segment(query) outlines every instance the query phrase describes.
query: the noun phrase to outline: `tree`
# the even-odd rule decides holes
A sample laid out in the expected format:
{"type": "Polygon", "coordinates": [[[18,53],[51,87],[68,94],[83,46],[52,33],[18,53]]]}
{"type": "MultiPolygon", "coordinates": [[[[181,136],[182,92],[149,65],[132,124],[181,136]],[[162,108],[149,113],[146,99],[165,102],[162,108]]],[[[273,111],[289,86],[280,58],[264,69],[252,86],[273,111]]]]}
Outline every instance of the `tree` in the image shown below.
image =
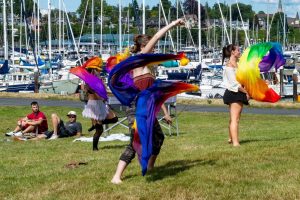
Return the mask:
{"type": "MultiPolygon", "coordinates": [[[[270,25],[271,27],[270,34],[271,40],[276,41],[280,40],[279,41],[283,38],[284,30],[284,13],[280,12],[275,14],[273,20],[270,25]]],[[[288,32],[288,24],[286,20],[285,25],[285,29],[286,35],[288,32]]],[[[287,20],[286,17],[285,19],[287,20]]]]}
{"type": "MultiPolygon", "coordinates": [[[[252,27],[253,22],[253,18],[255,14],[256,13],[252,10],[252,6],[250,5],[248,5],[241,3],[238,4],[243,20],[243,21],[247,21],[249,20],[250,27],[252,27]]],[[[238,9],[237,4],[233,4],[232,7],[232,20],[237,20],[241,21],[238,9]]]]}
{"type": "MultiPolygon", "coordinates": [[[[183,4],[184,10],[186,15],[187,14],[193,14],[197,16],[199,19],[198,12],[198,1],[194,0],[185,0],[185,2],[183,4]]],[[[200,8],[201,16],[201,20],[202,22],[205,18],[205,10],[203,6],[202,5],[201,3],[200,8]]]]}
{"type": "Polygon", "coordinates": [[[198,1],[194,0],[185,0],[183,4],[184,10],[186,14],[197,14],[198,12],[198,1]]]}
{"type": "Polygon", "coordinates": [[[132,9],[132,13],[134,17],[135,25],[138,26],[136,27],[141,26],[141,21],[139,20],[141,20],[139,8],[137,1],[138,0],[133,0],[132,9]]]}
{"type": "Polygon", "coordinates": [[[162,4],[162,6],[166,14],[167,14],[168,11],[172,5],[172,3],[170,1],[166,0],[161,0],[162,4]]]}
{"type": "MultiPolygon", "coordinates": [[[[213,19],[220,19],[221,17],[219,6],[216,2],[211,9],[211,11],[210,9],[211,13],[209,13],[210,18],[213,19]]],[[[222,3],[220,3],[220,6],[224,17],[227,18],[225,17],[229,16],[229,8],[226,4],[222,3]]]]}

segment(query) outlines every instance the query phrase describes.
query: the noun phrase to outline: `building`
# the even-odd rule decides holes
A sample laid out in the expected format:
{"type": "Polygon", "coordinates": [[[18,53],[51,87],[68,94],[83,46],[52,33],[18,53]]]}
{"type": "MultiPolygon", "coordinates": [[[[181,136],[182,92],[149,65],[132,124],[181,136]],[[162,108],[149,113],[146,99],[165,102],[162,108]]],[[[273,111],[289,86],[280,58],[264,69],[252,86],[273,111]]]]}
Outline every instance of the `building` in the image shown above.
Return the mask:
{"type": "Polygon", "coordinates": [[[288,25],[295,28],[300,28],[300,24],[299,15],[297,11],[296,16],[297,17],[293,18],[288,17],[287,20],[288,25]]]}

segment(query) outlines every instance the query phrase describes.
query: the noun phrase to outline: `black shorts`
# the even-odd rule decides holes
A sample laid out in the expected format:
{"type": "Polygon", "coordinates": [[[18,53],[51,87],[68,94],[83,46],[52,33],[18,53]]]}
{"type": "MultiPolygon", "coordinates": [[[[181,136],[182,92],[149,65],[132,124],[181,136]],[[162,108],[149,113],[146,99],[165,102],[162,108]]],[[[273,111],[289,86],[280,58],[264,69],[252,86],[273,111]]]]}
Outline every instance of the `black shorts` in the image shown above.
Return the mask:
{"type": "MultiPolygon", "coordinates": [[[[66,137],[74,136],[74,134],[72,134],[67,130],[66,129],[63,121],[61,119],[60,121],[57,128],[57,134],[59,138],[66,137]]],[[[44,134],[46,135],[46,139],[48,139],[53,135],[53,131],[46,131],[44,134]]]]}
{"type": "Polygon", "coordinates": [[[67,130],[64,124],[63,120],[60,120],[60,123],[58,125],[58,130],[57,128],[58,134],[57,132],[58,136],[58,137],[62,138],[63,137],[70,137],[75,135],[77,134],[73,134],[68,130],[67,130]]]}
{"type": "Polygon", "coordinates": [[[249,101],[248,103],[247,97],[245,93],[239,91],[237,92],[229,91],[231,90],[226,89],[224,94],[223,96],[223,100],[224,104],[230,105],[228,104],[240,102],[246,105],[249,105],[249,101]]]}

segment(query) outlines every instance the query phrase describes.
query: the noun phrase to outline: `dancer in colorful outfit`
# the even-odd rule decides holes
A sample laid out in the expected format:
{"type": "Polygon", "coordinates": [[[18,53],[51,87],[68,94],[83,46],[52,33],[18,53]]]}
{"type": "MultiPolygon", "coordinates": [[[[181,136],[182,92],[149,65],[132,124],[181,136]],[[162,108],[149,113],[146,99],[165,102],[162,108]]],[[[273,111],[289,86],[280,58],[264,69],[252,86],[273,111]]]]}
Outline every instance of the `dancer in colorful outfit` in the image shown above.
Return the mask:
{"type": "MultiPolygon", "coordinates": [[[[168,30],[175,26],[184,24],[184,20],[181,19],[174,21],[162,29],[158,32],[152,37],[144,35],[140,35],[136,36],[134,40],[135,44],[133,50],[132,48],[132,53],[143,54],[152,53],[157,42],[168,30]]],[[[125,169],[135,156],[135,150],[133,146],[134,129],[131,129],[131,139],[130,143],[125,150],[121,156],[115,173],[111,181],[112,183],[117,184],[121,183],[121,177],[125,169]]],[[[133,69],[133,79],[135,87],[141,92],[148,88],[153,84],[155,80],[155,76],[152,70],[146,66],[133,69]]],[[[151,170],[159,153],[164,140],[164,135],[158,122],[156,118],[155,120],[153,129],[152,148],[152,154],[148,162],[148,170],[151,170]]],[[[135,116],[135,108],[131,108],[128,112],[129,127],[131,127],[133,123],[135,116]]],[[[166,107],[162,105],[162,109],[165,115],[164,117],[168,123],[171,123],[171,119],[167,111],[166,107]]]]}
{"type": "Polygon", "coordinates": [[[102,60],[98,57],[94,57],[83,63],[85,65],[71,69],[70,72],[80,77],[80,78],[87,83],[82,87],[88,94],[88,101],[82,113],[83,116],[92,119],[92,125],[89,131],[96,130],[93,139],[93,150],[98,152],[98,147],[99,139],[103,132],[103,124],[114,123],[118,121],[118,118],[106,103],[107,97],[106,89],[101,79],[100,74],[102,64],[102,60]]]}

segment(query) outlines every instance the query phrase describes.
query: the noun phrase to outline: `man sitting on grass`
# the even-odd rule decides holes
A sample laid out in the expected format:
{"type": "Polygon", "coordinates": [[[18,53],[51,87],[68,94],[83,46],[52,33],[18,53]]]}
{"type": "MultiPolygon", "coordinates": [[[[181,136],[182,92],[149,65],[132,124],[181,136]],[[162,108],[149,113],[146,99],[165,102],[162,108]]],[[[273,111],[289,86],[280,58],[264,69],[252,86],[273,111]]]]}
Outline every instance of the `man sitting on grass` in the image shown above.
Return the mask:
{"type": "Polygon", "coordinates": [[[44,138],[52,140],[55,139],[65,137],[69,137],[77,135],[77,136],[81,136],[82,134],[82,126],[80,122],[76,122],[76,112],[74,111],[70,111],[67,115],[69,119],[69,121],[64,124],[63,120],[60,119],[57,114],[54,113],[51,115],[53,127],[53,131],[48,131],[46,132],[42,135],[37,138],[44,138]]]}
{"type": "Polygon", "coordinates": [[[48,129],[47,119],[44,113],[40,111],[39,110],[39,106],[37,102],[35,101],[34,100],[31,104],[32,113],[27,115],[25,118],[20,119],[17,123],[18,124],[14,131],[6,133],[5,135],[8,136],[22,137],[25,134],[33,133],[34,136],[38,136],[35,134],[41,134],[45,133],[48,129]]]}

